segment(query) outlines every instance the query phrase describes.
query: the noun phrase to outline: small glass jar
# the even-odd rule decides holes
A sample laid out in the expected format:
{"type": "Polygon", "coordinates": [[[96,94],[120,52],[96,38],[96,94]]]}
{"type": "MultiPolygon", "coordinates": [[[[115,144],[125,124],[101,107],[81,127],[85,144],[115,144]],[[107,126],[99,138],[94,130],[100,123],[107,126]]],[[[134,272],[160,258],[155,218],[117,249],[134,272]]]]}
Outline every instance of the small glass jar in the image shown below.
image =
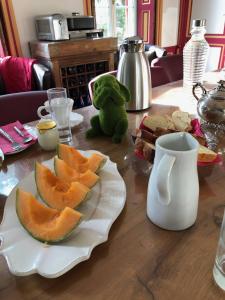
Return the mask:
{"type": "Polygon", "coordinates": [[[38,138],[39,145],[45,150],[49,151],[54,150],[56,149],[57,145],[59,142],[59,134],[57,129],[56,122],[50,119],[43,119],[45,120],[40,120],[38,124],[36,126],[38,138]]]}

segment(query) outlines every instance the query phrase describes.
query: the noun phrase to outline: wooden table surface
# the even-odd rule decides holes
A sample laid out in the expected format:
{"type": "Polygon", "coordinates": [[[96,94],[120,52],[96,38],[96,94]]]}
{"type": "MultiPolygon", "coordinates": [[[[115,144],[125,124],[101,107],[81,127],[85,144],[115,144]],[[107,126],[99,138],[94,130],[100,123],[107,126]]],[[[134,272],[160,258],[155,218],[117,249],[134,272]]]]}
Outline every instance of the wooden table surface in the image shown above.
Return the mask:
{"type": "MultiPolygon", "coordinates": [[[[178,108],[170,105],[170,101],[177,97],[177,89],[182,89],[180,81],[160,87],[153,90],[154,101],[160,100],[163,94],[165,102],[161,105],[155,104],[147,112],[129,113],[129,130],[121,145],[113,144],[110,138],[103,137],[90,140],[85,140],[85,132],[89,125],[90,118],[95,112],[94,107],[88,107],[78,110],[84,117],[84,122],[73,129],[73,139],[75,146],[81,149],[94,149],[110,156],[111,160],[117,163],[118,169],[126,184],[127,192],[126,204],[121,214],[112,226],[107,242],[96,247],[88,260],[79,264],[61,277],[54,279],[46,279],[36,274],[25,277],[16,277],[10,273],[4,258],[0,255],[0,299],[110,299],[141,299],[159,299],[163,300],[178,299],[225,299],[225,294],[214,284],[212,272],[219,235],[219,227],[217,223],[217,215],[221,212],[221,208],[225,203],[225,170],[223,165],[198,168],[199,172],[200,191],[198,217],[195,226],[180,232],[175,232],[163,230],[152,224],[146,216],[146,197],[149,171],[147,163],[133,157],[133,146],[130,136],[131,130],[138,126],[145,113],[155,114],[170,113],[178,108]],[[168,100],[164,94],[169,93],[168,100]]],[[[34,169],[34,162],[37,160],[41,162],[54,156],[56,152],[45,152],[36,144],[25,151],[6,158],[4,165],[0,172],[0,219],[1,219],[6,199],[12,189],[20,180],[34,169]]],[[[26,255],[26,248],[21,256],[26,255]]]]}

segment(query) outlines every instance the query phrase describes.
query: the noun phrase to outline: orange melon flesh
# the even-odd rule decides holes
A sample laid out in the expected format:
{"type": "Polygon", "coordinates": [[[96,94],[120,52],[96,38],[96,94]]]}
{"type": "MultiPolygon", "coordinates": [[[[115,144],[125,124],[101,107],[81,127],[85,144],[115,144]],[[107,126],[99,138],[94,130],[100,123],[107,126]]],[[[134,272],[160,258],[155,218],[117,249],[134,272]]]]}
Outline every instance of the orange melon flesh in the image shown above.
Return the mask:
{"type": "Polygon", "coordinates": [[[75,181],[77,181],[83,184],[89,188],[93,187],[97,182],[99,180],[99,176],[97,175],[93,172],[89,170],[85,171],[87,172],[81,173],[77,172],[76,170],[72,168],[66,163],[62,160],[56,157],[54,159],[54,167],[56,175],[61,179],[66,182],[71,183],[75,181]]]}
{"type": "Polygon", "coordinates": [[[95,153],[94,153],[90,156],[89,161],[89,169],[96,173],[98,173],[102,168],[106,161],[106,158],[99,154],[95,153]]]}
{"type": "Polygon", "coordinates": [[[87,172],[85,171],[90,170],[93,172],[97,173],[102,168],[106,161],[106,159],[103,155],[95,153],[93,154],[88,158],[87,158],[81,154],[74,148],[70,146],[62,144],[59,144],[57,149],[58,155],[58,157],[66,162],[69,166],[77,171],[77,172],[82,173],[87,172]]]}
{"type": "MultiPolygon", "coordinates": [[[[75,164],[84,164],[89,160],[78,151],[74,148],[70,146],[63,144],[59,144],[58,147],[58,152],[60,153],[59,158],[62,158],[64,160],[63,158],[66,157],[68,161],[75,162],[75,164]]],[[[74,167],[73,165],[72,167],[74,167]]]]}
{"type": "Polygon", "coordinates": [[[40,164],[41,163],[36,162],[35,171],[35,177],[37,189],[40,196],[45,203],[49,206],[58,210],[62,210],[66,207],[75,208],[82,202],[86,200],[90,193],[90,189],[84,185],[78,182],[73,182],[70,184],[61,180],[61,179],[54,175],[52,171],[45,166],[40,164]]]}
{"type": "Polygon", "coordinates": [[[50,208],[45,206],[39,202],[35,198],[32,194],[26,192],[20,189],[17,189],[16,198],[16,211],[19,219],[24,228],[35,238],[41,241],[48,243],[52,243],[57,242],[66,238],[80,222],[82,217],[82,214],[68,207],[64,208],[61,212],[55,209],[50,208]]]}

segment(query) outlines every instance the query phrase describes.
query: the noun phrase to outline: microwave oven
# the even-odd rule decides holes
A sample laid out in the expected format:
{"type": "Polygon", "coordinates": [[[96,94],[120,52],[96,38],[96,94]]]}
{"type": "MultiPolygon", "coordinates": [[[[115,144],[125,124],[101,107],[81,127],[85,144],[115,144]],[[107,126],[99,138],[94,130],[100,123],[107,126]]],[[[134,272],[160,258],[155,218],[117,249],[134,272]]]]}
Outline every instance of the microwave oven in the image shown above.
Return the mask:
{"type": "Polygon", "coordinates": [[[54,41],[63,40],[67,40],[71,38],[91,36],[95,34],[102,36],[103,31],[95,29],[95,20],[93,16],[82,16],[77,14],[73,14],[69,16],[65,16],[61,14],[54,14],[50,15],[39,16],[35,18],[35,24],[37,36],[38,40],[45,40],[54,41]]]}
{"type": "Polygon", "coordinates": [[[69,35],[66,18],[61,14],[52,14],[54,15],[49,15],[39,16],[35,18],[35,25],[36,29],[37,37],[40,40],[48,40],[50,41],[65,40],[69,39],[69,35]]]}

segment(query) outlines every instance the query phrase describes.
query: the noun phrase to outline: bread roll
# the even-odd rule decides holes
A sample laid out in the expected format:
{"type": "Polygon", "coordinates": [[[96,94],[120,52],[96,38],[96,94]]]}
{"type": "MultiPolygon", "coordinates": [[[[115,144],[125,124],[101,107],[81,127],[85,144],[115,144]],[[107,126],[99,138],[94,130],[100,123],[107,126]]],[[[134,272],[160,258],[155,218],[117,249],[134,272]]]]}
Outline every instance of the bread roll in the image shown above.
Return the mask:
{"type": "Polygon", "coordinates": [[[165,116],[167,120],[167,128],[165,129],[170,130],[176,130],[175,125],[172,118],[170,116],[166,115],[165,116]]]}
{"type": "Polygon", "coordinates": [[[179,111],[174,111],[172,115],[172,119],[176,130],[181,131],[190,131],[192,128],[191,123],[191,119],[188,113],[187,112],[179,111]]]}

